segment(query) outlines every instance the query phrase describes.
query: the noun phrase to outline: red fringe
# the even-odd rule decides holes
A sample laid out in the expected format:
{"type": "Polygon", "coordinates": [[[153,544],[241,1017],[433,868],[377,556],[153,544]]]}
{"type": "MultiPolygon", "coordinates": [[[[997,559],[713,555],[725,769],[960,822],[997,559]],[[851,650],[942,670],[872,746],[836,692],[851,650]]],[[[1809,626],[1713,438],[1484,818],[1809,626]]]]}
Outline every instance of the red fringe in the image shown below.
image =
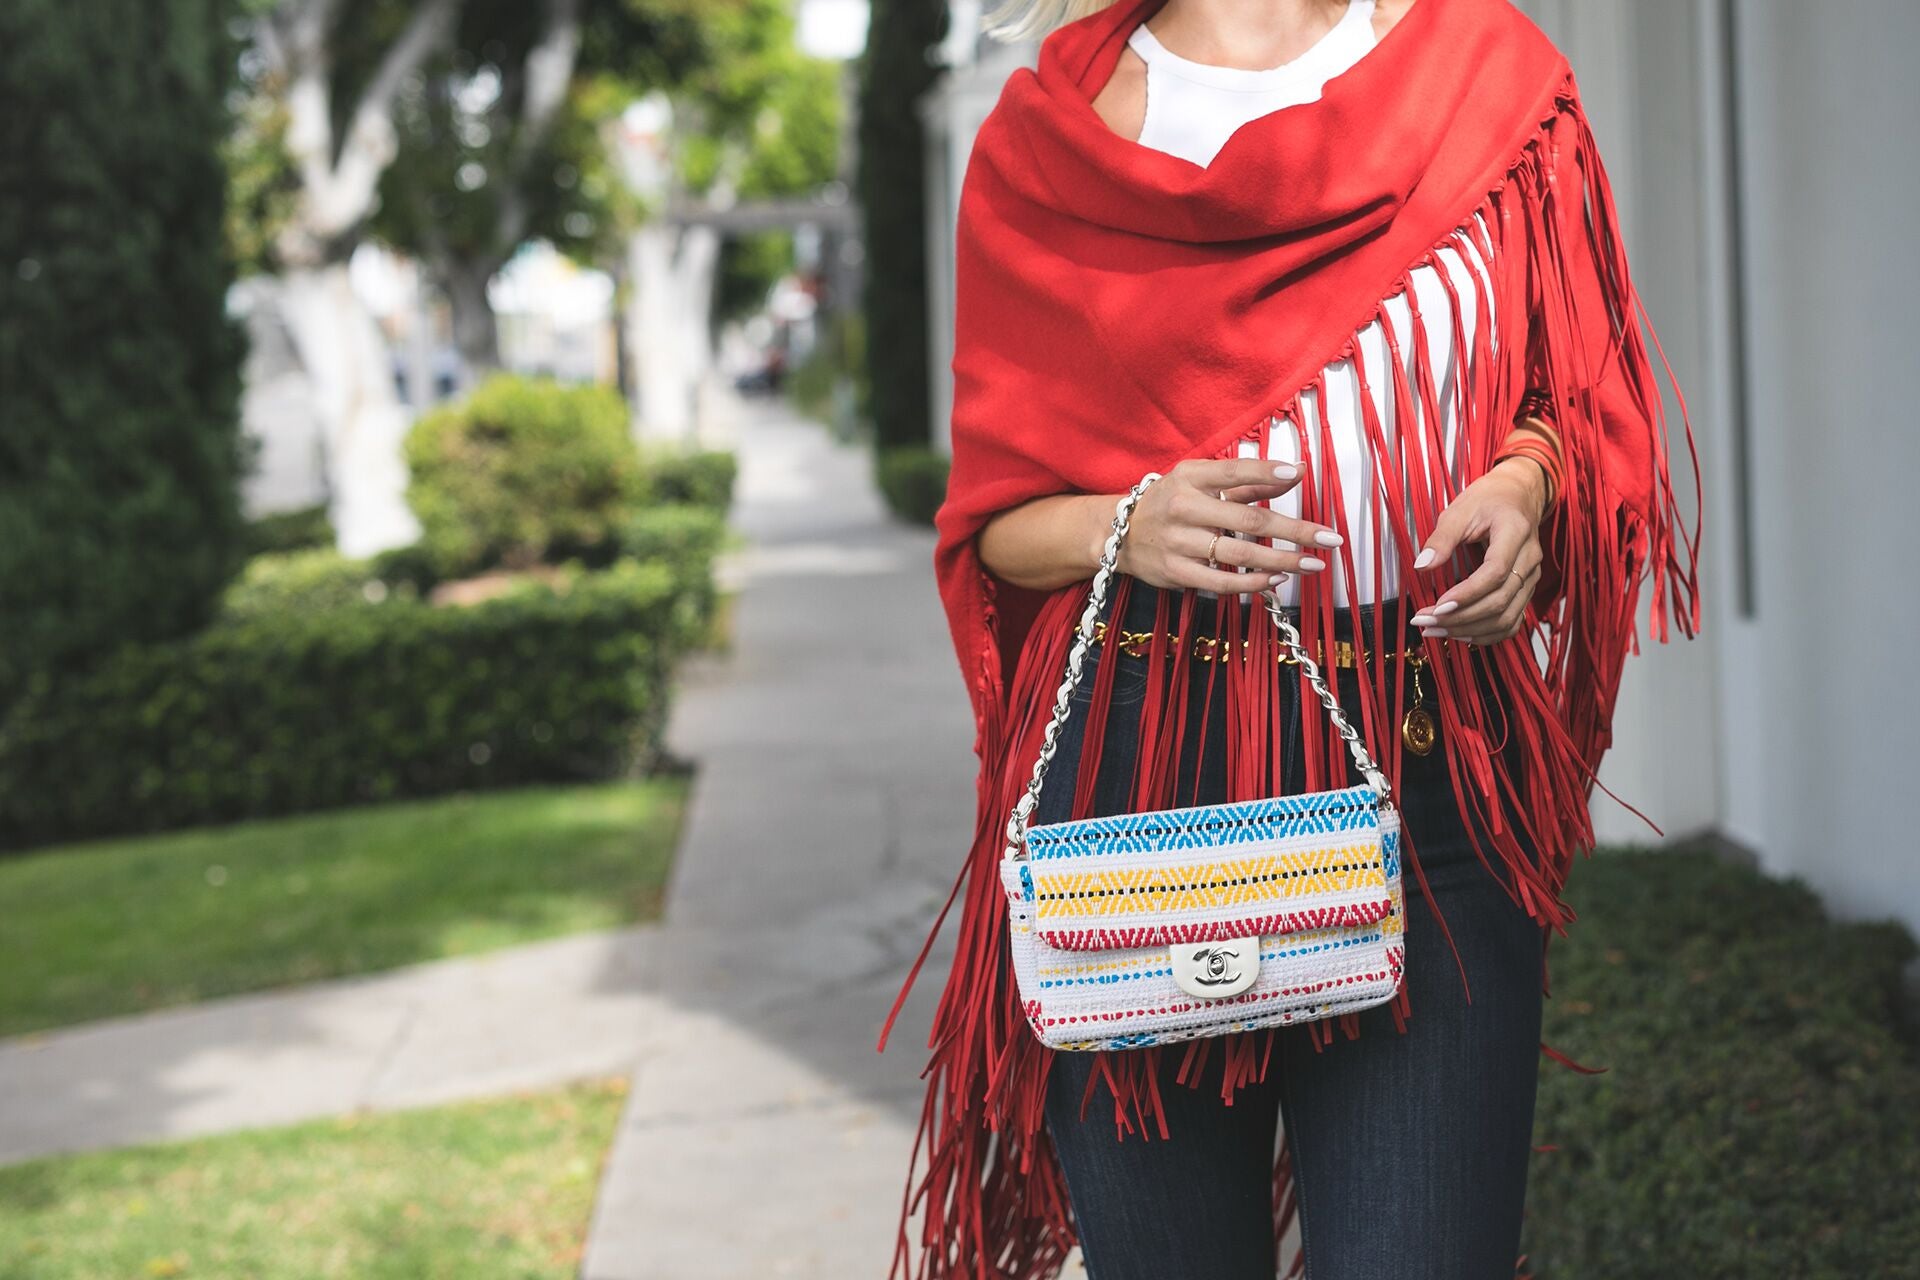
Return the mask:
{"type": "MultiPolygon", "coordinates": [[[[1485,470],[1523,403],[1549,405],[1565,451],[1565,485],[1541,535],[1548,559],[1520,635],[1489,647],[1433,640],[1427,678],[1459,804],[1482,865],[1503,870],[1512,898],[1553,934],[1576,918],[1560,895],[1575,855],[1594,845],[1589,806],[1626,656],[1638,650],[1634,619],[1641,578],[1651,575],[1650,630],[1664,643],[1670,619],[1691,636],[1699,631],[1698,537],[1676,541],[1682,520],[1668,476],[1664,410],[1605,175],[1571,78],[1498,188],[1414,268],[1434,265],[1450,299],[1458,369],[1454,457],[1446,457],[1442,407],[1426,360],[1406,360],[1383,306],[1376,316],[1390,341],[1388,368],[1374,371],[1354,340],[1337,354],[1356,361],[1364,418],[1393,540],[1356,538],[1348,529],[1329,424],[1321,417],[1308,432],[1298,396],[1274,410],[1294,423],[1305,468],[1301,513],[1339,528],[1353,552],[1397,559],[1402,605],[1381,625],[1402,631],[1409,607],[1425,608],[1475,566],[1470,552],[1425,573],[1410,567],[1420,545],[1405,530],[1431,531],[1442,509],[1485,470]],[[1437,255],[1449,247],[1492,267],[1474,294],[1470,350],[1463,300],[1437,255]],[[1385,378],[1399,429],[1389,442],[1366,388],[1385,378]],[[1504,691],[1505,718],[1475,693],[1483,683],[1504,691]],[[1647,456],[1643,472],[1620,460],[1647,456]]],[[[1067,586],[1047,597],[1026,634],[1009,687],[1000,690],[994,578],[981,567],[978,587],[988,607],[975,680],[991,710],[976,746],[982,761],[973,847],[881,1033],[881,1046],[954,901],[962,901],[955,959],[931,1028],[927,1086],[891,1276],[1041,1279],[1055,1275],[1077,1240],[1065,1187],[1044,1130],[1043,1105],[1051,1055],[1026,1027],[1007,965],[1005,905],[995,873],[1007,813],[1025,786],[1089,584],[1067,586]]],[[[1230,720],[1225,749],[1229,800],[1271,795],[1282,785],[1279,679],[1293,670],[1301,705],[1317,706],[1295,669],[1275,662],[1275,629],[1261,625],[1248,634],[1248,661],[1172,661],[1156,646],[1144,699],[1132,794],[1136,809],[1195,803],[1176,786],[1189,696],[1224,697],[1230,720]]],[[[1170,1137],[1160,1092],[1161,1048],[1103,1052],[1082,1108],[1104,1087],[1121,1136],[1170,1137]]],[[[1378,636],[1362,637],[1368,667],[1326,676],[1360,680],[1363,730],[1396,787],[1403,744],[1392,713],[1405,696],[1405,662],[1383,660],[1378,636]]],[[[1220,1037],[1223,1103],[1270,1068],[1273,1031],[1220,1037]]],[[[1301,738],[1307,791],[1345,784],[1344,746],[1322,715],[1301,738]]],[[[1088,812],[1115,664],[1099,665],[1072,812],[1088,812]]],[[[1208,608],[1237,645],[1239,611],[1191,592],[1162,595],[1157,630],[1190,633],[1196,609],[1208,608]]],[[[1334,590],[1321,574],[1301,580],[1301,630],[1309,645],[1332,640],[1334,590]]],[[[1274,1165],[1275,1249],[1298,1210],[1289,1154],[1283,1142],[1274,1165]]],[[[1215,1038],[1177,1045],[1176,1084],[1196,1088],[1215,1038]]],[[[1360,1033],[1357,1017],[1303,1024],[1317,1049],[1360,1033]]],[[[1405,865],[1431,906],[1413,829],[1407,830],[1405,865]]],[[[1414,350],[1424,350],[1425,327],[1407,276],[1397,288],[1413,306],[1414,350]]],[[[1129,579],[1116,579],[1113,617],[1124,610],[1129,579]]],[[[1400,1031],[1410,1013],[1404,990],[1391,1008],[1400,1031]]],[[[1348,599],[1358,598],[1353,565],[1342,556],[1348,599]]],[[[1698,461],[1683,399],[1679,404],[1689,452],[1698,461]]],[[[1586,1069],[1542,1043],[1543,1054],[1578,1071],[1586,1069]]],[[[1248,435],[1266,450],[1264,421],[1248,435]]],[[[1324,378],[1309,388],[1326,405],[1324,378]]]]}

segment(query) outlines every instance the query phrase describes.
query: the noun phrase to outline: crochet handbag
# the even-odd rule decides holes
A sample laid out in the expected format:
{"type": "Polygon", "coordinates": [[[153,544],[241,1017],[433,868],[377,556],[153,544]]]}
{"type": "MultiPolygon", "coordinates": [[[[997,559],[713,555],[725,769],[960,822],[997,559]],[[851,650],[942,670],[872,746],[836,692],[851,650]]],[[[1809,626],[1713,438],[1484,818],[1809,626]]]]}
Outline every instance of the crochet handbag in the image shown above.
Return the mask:
{"type": "Polygon", "coordinates": [[[1077,686],[1135,503],[1159,474],[1148,472],[1119,502],[1031,779],[1009,817],[1000,875],[1009,906],[1012,963],[1026,1019],[1043,1044],[1065,1050],[1121,1049],[1330,1017],[1383,1003],[1400,989],[1404,960],[1399,815],[1383,775],[1325,683],[1270,587],[1259,592],[1292,656],[1325,706],[1366,783],[1304,794],[1028,825],[1077,686]]]}

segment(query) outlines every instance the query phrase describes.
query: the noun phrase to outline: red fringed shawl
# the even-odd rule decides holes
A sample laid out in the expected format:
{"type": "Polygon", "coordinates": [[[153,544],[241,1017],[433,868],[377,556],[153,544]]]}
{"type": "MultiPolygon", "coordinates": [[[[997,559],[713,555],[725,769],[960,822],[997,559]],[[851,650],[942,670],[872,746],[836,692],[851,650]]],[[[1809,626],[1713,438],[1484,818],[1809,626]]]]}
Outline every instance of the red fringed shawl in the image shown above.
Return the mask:
{"type": "MultiPolygon", "coordinates": [[[[1310,645],[1332,640],[1332,573],[1356,596],[1349,555],[1397,557],[1407,617],[1472,570],[1477,546],[1430,573],[1410,568],[1443,507],[1484,470],[1522,409],[1552,418],[1564,444],[1565,486],[1541,533],[1547,558],[1522,634],[1490,646],[1432,641],[1431,689],[1458,802],[1514,876],[1520,903],[1559,934],[1573,915],[1560,895],[1574,855],[1594,844],[1588,805],[1626,654],[1635,650],[1639,583],[1651,575],[1650,628],[1665,642],[1669,611],[1687,635],[1697,634],[1698,475],[1693,537],[1675,542],[1683,521],[1669,480],[1663,409],[1606,177],[1566,59],[1506,0],[1421,0],[1315,103],[1275,111],[1240,128],[1206,168],[1116,136],[1092,109],[1132,30],[1165,0],[1123,0],[1049,36],[1036,72],[1015,72],[975,141],[959,205],[951,479],[937,522],[936,574],[977,722],[978,813],[973,845],[933,933],[962,900],[957,955],[932,1027],[928,1090],[895,1260],[895,1275],[1052,1277],[1075,1240],[1068,1200],[1041,1121],[1049,1055],[1024,1023],[1006,961],[1006,914],[994,871],[1006,817],[1029,773],[1088,583],[1040,594],[1011,587],[984,570],[973,537],[992,515],[1042,494],[1124,492],[1142,473],[1264,442],[1276,414],[1304,423],[1297,406],[1331,359],[1353,359],[1366,387],[1387,386],[1399,430],[1389,441],[1366,393],[1359,396],[1394,539],[1362,545],[1346,527],[1328,425],[1302,433],[1302,516],[1339,528],[1347,542],[1324,575],[1302,575],[1302,631],[1310,645]],[[1442,457],[1440,394],[1423,362],[1389,342],[1386,367],[1370,367],[1356,336],[1397,293],[1414,303],[1415,352],[1426,348],[1409,273],[1469,239],[1492,268],[1492,299],[1452,291],[1459,456],[1442,457]],[[1510,714],[1492,724],[1474,681],[1499,682],[1510,714]]],[[[1229,800],[1271,794],[1275,685],[1298,670],[1272,661],[1272,627],[1258,627],[1247,661],[1208,665],[1227,684],[1229,800]]],[[[1399,784],[1402,661],[1377,658],[1343,677],[1362,681],[1363,733],[1399,784]]],[[[1154,1047],[1101,1055],[1118,1125],[1162,1136],[1154,1047]]],[[[1187,662],[1141,705],[1142,761],[1164,760],[1183,720],[1187,662]]],[[[1343,785],[1341,744],[1331,727],[1305,734],[1306,789],[1343,785]]],[[[1266,1033],[1221,1038],[1225,1093],[1264,1072],[1266,1033]]],[[[1134,786],[1138,809],[1179,804],[1168,768],[1143,766],[1134,786]]],[[[1105,700],[1096,684],[1074,813],[1088,805],[1105,700]]],[[[1284,1150],[1275,1170],[1276,1231],[1294,1211],[1284,1150]]],[[[1213,1040],[1178,1046],[1193,1079],[1213,1040]]],[[[1208,604],[1186,591],[1170,630],[1208,604]]],[[[1418,832],[1407,832],[1407,864],[1419,885],[1418,832]]],[[[1322,1045],[1333,1024],[1307,1023],[1322,1045]]]]}

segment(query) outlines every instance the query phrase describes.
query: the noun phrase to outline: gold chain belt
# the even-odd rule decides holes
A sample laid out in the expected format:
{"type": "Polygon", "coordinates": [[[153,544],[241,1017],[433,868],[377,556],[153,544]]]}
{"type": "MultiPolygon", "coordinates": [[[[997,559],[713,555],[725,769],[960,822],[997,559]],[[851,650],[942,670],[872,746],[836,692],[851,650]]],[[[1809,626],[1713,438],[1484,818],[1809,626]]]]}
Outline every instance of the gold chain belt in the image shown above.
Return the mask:
{"type": "MultiPolygon", "coordinates": [[[[1179,634],[1149,631],[1138,632],[1120,629],[1118,647],[1130,657],[1148,656],[1150,645],[1159,640],[1166,642],[1167,656],[1178,656],[1183,638],[1179,634]]],[[[1191,637],[1190,656],[1208,662],[1222,660],[1231,642],[1222,637],[1202,635],[1191,637]]],[[[1335,639],[1332,666],[1351,670],[1366,654],[1347,639],[1335,639]]],[[[1414,667],[1423,666],[1427,659],[1419,646],[1386,653],[1385,658],[1403,657],[1414,667]]],[[[1094,643],[1104,642],[1109,627],[1105,620],[1095,620],[1094,643]]],[[[1276,660],[1283,663],[1295,663],[1293,657],[1282,644],[1276,647],[1276,660]]],[[[1246,657],[1250,640],[1244,637],[1240,642],[1241,658],[1246,657]]],[[[1323,664],[1327,662],[1323,649],[1314,656],[1323,664]]]]}
{"type": "MultiPolygon", "coordinates": [[[[1424,693],[1419,673],[1428,661],[1420,647],[1412,647],[1386,653],[1386,658],[1404,657],[1413,671],[1413,706],[1406,712],[1401,726],[1403,741],[1416,755],[1427,756],[1437,741],[1438,723],[1424,708],[1424,693]]],[[[1122,628],[1117,632],[1120,651],[1131,657],[1149,656],[1149,646],[1158,641],[1166,641],[1168,657],[1180,655],[1182,636],[1170,633],[1128,631],[1122,628]]],[[[1192,657],[1205,663],[1222,660],[1231,643],[1219,636],[1193,636],[1188,648],[1192,657]]],[[[1366,654],[1348,639],[1335,639],[1333,666],[1351,670],[1366,654]]],[[[1094,643],[1103,642],[1109,629],[1105,620],[1095,620],[1094,643]]],[[[1283,644],[1276,648],[1276,662],[1298,663],[1283,644]]],[[[1324,646],[1317,646],[1316,661],[1325,666],[1324,646]]],[[[1242,638],[1240,657],[1245,660],[1250,639],[1242,638]]]]}

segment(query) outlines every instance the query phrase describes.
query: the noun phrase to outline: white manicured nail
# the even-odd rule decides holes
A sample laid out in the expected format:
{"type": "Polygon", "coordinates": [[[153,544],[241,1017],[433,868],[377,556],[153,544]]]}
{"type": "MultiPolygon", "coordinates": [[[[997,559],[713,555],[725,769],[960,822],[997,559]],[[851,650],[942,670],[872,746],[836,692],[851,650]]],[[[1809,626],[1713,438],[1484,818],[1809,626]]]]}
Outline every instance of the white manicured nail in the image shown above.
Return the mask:
{"type": "Polygon", "coordinates": [[[1274,475],[1281,480],[1291,480],[1296,478],[1298,474],[1297,468],[1290,464],[1280,464],[1274,468],[1274,475]]]}
{"type": "Polygon", "coordinates": [[[1423,630],[1423,635],[1428,637],[1437,638],[1445,637],[1449,634],[1446,629],[1442,627],[1435,626],[1423,630]]]}
{"type": "Polygon", "coordinates": [[[1274,585],[1283,582],[1287,579],[1287,575],[1283,573],[1273,573],[1269,579],[1269,585],[1274,585]]]}
{"type": "Polygon", "coordinates": [[[1314,536],[1314,541],[1320,545],[1331,547],[1343,545],[1344,540],[1341,535],[1329,530],[1318,530],[1314,536]]]}
{"type": "Polygon", "coordinates": [[[1442,602],[1435,606],[1431,612],[1436,616],[1448,613],[1455,609],[1459,606],[1459,601],[1450,599],[1442,602]]]}
{"type": "Polygon", "coordinates": [[[1303,556],[1298,562],[1301,569],[1315,571],[1325,569],[1325,562],[1315,557],[1309,556],[1303,556]]]}
{"type": "Polygon", "coordinates": [[[1423,627],[1434,625],[1437,620],[1429,614],[1423,613],[1415,616],[1412,620],[1415,625],[1423,627]]]}
{"type": "Polygon", "coordinates": [[[1426,548],[1421,551],[1414,561],[1414,566],[1417,570],[1426,568],[1435,559],[1435,551],[1431,548],[1426,548]]]}

